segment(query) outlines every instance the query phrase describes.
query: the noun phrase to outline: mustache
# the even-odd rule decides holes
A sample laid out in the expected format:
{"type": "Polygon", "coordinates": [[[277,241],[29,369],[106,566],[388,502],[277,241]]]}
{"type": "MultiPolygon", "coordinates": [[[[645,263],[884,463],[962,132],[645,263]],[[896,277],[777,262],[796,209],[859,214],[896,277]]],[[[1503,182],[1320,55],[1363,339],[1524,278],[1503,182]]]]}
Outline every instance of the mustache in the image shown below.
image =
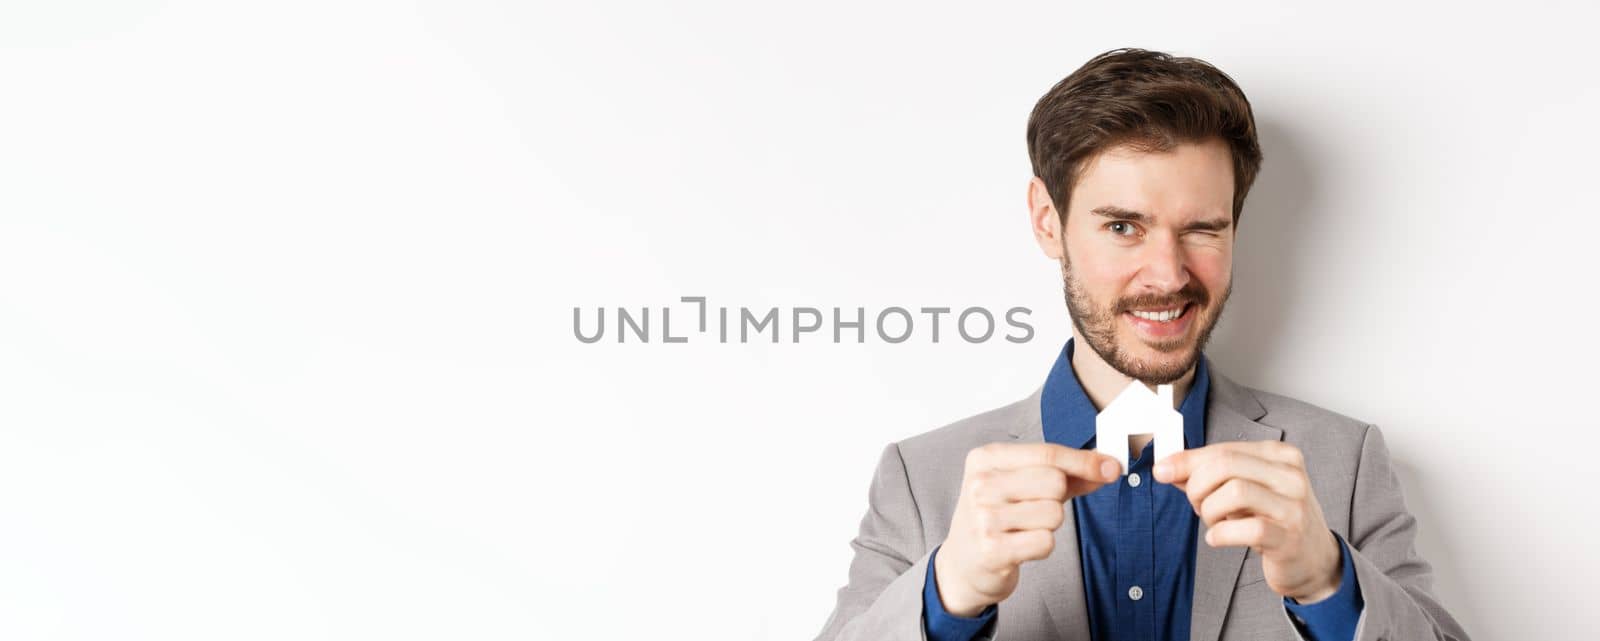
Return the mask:
{"type": "Polygon", "coordinates": [[[1175,307],[1193,302],[1198,303],[1210,300],[1209,292],[1197,281],[1191,280],[1186,286],[1173,294],[1158,295],[1150,294],[1137,296],[1120,301],[1115,309],[1116,314],[1141,308],[1166,308],[1175,307]]]}

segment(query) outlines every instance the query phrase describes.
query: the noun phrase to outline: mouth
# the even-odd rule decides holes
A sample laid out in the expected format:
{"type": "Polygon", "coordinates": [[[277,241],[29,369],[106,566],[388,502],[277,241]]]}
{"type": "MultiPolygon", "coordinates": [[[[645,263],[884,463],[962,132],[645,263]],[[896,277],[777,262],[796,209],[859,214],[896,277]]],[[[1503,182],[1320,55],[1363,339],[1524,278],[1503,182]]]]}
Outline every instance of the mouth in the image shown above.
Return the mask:
{"type": "Polygon", "coordinates": [[[1193,302],[1170,308],[1146,310],[1134,310],[1126,311],[1121,314],[1141,335],[1151,338],[1168,338],[1184,335],[1192,323],[1197,305],[1193,302]]]}

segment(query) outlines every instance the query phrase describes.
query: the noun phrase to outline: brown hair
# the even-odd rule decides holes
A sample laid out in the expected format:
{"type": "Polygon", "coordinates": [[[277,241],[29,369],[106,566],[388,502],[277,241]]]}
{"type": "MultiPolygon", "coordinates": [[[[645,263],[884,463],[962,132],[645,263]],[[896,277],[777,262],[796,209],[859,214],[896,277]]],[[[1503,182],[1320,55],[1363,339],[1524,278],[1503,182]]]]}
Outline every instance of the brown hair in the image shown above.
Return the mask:
{"type": "Polygon", "coordinates": [[[1034,175],[1042,179],[1064,223],[1071,190],[1088,161],[1100,152],[1124,144],[1142,152],[1169,151],[1179,143],[1221,138],[1232,152],[1234,176],[1233,218],[1236,225],[1247,194],[1262,161],[1249,100],[1229,76],[1203,60],[1126,47],[1102,53],[1056,84],[1039,100],[1029,118],[1027,130],[1028,149],[1034,175]]]}

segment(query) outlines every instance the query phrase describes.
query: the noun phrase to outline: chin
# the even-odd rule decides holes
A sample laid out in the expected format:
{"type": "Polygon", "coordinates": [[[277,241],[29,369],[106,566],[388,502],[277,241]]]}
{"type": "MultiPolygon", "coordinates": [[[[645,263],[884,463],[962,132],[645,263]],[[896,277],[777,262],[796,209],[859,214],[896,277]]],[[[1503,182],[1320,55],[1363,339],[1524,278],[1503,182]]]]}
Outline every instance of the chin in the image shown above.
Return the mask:
{"type": "Polygon", "coordinates": [[[1138,338],[1133,338],[1124,342],[1121,354],[1125,361],[1120,368],[1124,374],[1150,384],[1166,384],[1181,378],[1192,366],[1197,358],[1195,341],[1191,337],[1165,343],[1159,349],[1138,338]]]}

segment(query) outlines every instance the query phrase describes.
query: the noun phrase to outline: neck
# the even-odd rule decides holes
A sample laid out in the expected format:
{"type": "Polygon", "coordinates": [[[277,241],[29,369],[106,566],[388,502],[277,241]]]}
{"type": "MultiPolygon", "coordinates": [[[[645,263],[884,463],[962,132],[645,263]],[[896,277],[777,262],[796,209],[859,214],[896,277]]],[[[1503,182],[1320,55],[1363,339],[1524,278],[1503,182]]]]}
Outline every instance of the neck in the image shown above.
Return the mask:
{"type": "MultiPolygon", "coordinates": [[[[1105,408],[1120,394],[1133,379],[1114,368],[1083,340],[1075,327],[1073,333],[1075,345],[1071,361],[1075,376],[1097,411],[1105,408]]],[[[1196,372],[1196,366],[1191,366],[1179,379],[1172,382],[1174,410],[1178,408],[1186,397],[1196,372]]],[[[1146,385],[1153,391],[1155,386],[1146,385]]]]}

